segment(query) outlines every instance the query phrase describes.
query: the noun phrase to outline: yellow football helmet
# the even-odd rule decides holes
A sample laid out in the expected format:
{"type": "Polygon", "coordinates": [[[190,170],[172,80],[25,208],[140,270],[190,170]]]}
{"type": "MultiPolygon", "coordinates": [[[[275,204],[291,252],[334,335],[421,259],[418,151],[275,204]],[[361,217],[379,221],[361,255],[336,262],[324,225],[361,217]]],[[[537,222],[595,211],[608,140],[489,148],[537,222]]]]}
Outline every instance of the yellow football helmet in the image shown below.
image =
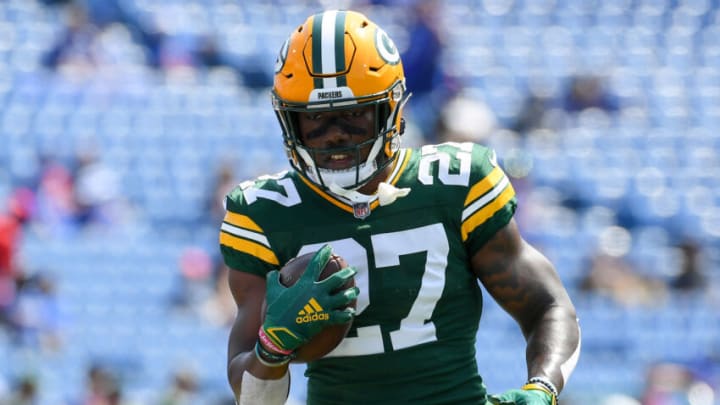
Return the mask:
{"type": "Polygon", "coordinates": [[[331,10],[311,16],[291,34],[282,47],[276,62],[272,96],[273,106],[282,128],[285,148],[292,166],[310,180],[326,189],[341,187],[346,190],[354,190],[366,183],[393,161],[399,148],[401,135],[404,129],[402,110],[410,94],[406,92],[405,79],[399,52],[393,42],[383,30],[359,12],[331,10]],[[314,157],[316,153],[328,151],[308,148],[302,144],[296,118],[297,112],[338,110],[358,107],[375,105],[376,134],[370,141],[354,146],[355,152],[371,143],[370,154],[365,161],[348,170],[334,170],[319,168],[314,157]]]}

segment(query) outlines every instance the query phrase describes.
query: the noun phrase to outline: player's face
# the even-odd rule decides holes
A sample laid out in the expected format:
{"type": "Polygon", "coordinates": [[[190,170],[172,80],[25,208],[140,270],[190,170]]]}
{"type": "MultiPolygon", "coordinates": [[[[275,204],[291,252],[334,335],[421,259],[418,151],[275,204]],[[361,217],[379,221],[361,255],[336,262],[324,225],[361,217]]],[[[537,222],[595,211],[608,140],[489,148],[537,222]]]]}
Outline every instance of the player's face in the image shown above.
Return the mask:
{"type": "Polygon", "coordinates": [[[315,155],[316,163],[319,167],[332,170],[339,170],[353,167],[364,162],[368,155],[373,143],[369,142],[360,149],[359,157],[353,147],[374,137],[375,119],[375,106],[369,106],[361,107],[337,111],[327,111],[299,113],[298,122],[303,144],[307,147],[315,149],[336,149],[332,152],[320,152],[315,155]]]}

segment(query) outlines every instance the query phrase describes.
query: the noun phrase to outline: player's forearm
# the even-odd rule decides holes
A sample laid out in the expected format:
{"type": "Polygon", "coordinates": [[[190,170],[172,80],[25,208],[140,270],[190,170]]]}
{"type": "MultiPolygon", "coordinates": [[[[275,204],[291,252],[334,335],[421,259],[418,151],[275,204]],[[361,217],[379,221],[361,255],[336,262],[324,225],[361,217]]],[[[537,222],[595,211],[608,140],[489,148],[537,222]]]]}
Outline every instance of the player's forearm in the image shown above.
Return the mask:
{"type": "Polygon", "coordinates": [[[543,377],[549,379],[559,391],[563,388],[577,361],[580,350],[580,332],[575,311],[571,308],[560,306],[552,306],[544,313],[531,334],[528,335],[526,355],[528,378],[535,377],[543,377]]]}

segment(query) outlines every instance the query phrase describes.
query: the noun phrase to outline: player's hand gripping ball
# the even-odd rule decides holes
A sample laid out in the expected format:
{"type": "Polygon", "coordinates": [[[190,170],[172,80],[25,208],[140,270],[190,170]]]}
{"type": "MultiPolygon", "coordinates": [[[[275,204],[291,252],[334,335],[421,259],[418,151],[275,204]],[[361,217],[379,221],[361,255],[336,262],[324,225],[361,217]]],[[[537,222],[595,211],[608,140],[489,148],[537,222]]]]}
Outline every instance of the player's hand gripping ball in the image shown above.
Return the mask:
{"type": "Polygon", "coordinates": [[[348,333],[356,306],[357,289],[354,280],[355,269],[349,266],[343,258],[332,253],[330,246],[326,245],[320,251],[308,253],[292,259],[280,269],[278,277],[280,288],[288,291],[299,288],[303,289],[302,293],[295,294],[286,301],[280,295],[273,302],[283,305],[267,305],[268,297],[263,305],[264,322],[263,327],[268,335],[274,336],[277,343],[287,349],[294,349],[296,356],[293,362],[309,362],[321,358],[336,348],[348,333]],[[306,272],[317,272],[314,276],[306,272]],[[281,313],[282,309],[286,309],[285,314],[281,313]]]}

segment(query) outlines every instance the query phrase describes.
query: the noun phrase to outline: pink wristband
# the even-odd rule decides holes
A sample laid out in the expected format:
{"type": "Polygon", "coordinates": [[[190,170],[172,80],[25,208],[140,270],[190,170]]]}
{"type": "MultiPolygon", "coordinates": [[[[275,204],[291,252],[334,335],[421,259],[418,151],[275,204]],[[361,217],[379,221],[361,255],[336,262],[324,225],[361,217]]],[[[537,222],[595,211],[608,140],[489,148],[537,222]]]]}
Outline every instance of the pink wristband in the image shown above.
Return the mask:
{"type": "Polygon", "coordinates": [[[290,350],[283,349],[277,346],[264,331],[261,325],[259,329],[258,335],[260,340],[260,343],[270,350],[284,355],[289,355],[294,351],[290,350]]]}

